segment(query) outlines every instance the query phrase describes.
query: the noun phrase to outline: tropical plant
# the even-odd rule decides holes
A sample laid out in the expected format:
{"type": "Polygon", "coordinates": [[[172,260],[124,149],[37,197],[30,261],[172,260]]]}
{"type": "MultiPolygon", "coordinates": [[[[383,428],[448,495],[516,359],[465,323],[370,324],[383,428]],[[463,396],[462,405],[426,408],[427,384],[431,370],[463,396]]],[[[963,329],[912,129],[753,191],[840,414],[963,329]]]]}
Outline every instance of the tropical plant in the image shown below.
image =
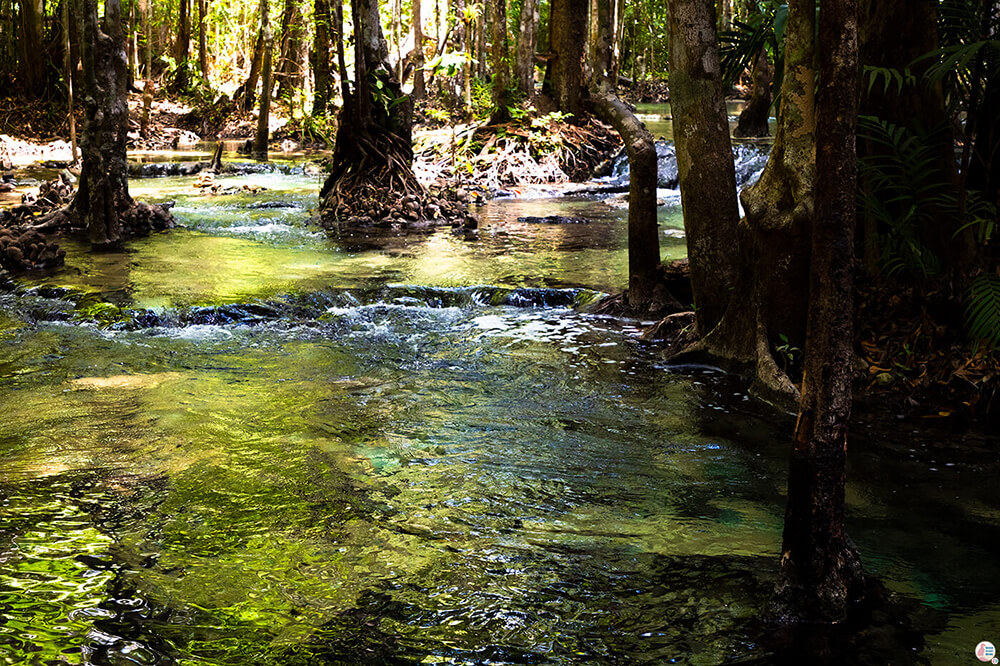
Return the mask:
{"type": "Polygon", "coordinates": [[[966,315],[969,334],[974,338],[981,340],[993,348],[1000,347],[1000,274],[982,274],[972,281],[967,299],[968,303],[966,315]]]}
{"type": "Polygon", "coordinates": [[[750,15],[745,21],[734,20],[733,29],[719,34],[721,64],[722,68],[724,85],[731,86],[748,70],[752,68],[761,50],[766,50],[770,61],[774,64],[774,77],[772,85],[772,99],[779,102],[784,70],[784,35],[788,12],[787,3],[764,2],[757,12],[750,15]]]}

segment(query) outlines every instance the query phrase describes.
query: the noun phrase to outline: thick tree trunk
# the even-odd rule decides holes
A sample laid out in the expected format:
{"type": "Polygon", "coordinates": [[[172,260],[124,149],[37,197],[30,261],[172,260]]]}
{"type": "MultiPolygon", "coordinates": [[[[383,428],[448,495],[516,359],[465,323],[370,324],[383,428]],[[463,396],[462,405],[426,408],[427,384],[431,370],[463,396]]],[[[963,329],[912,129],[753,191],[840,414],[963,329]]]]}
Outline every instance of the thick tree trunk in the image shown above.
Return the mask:
{"type": "Polygon", "coordinates": [[[715,361],[750,370],[752,377],[751,391],[762,399],[788,406],[799,400],[799,392],[775,361],[772,349],[782,335],[793,346],[804,346],[810,251],[809,233],[813,212],[813,189],[815,178],[815,84],[814,57],[815,0],[790,0],[786,31],[785,70],[781,105],[775,141],[764,170],[757,182],[741,191],[745,216],[738,228],[738,268],[732,297],[721,323],[685,355],[706,354],[715,361]]]}
{"type": "Polygon", "coordinates": [[[190,0],[180,0],[178,23],[178,35],[174,51],[174,58],[177,66],[176,75],[173,84],[174,89],[178,91],[185,91],[189,85],[187,62],[190,49],[190,25],[189,10],[190,0]]]}
{"type": "Polygon", "coordinates": [[[20,60],[20,76],[24,92],[30,97],[41,97],[45,95],[45,62],[43,40],[44,16],[44,0],[25,0],[20,3],[20,43],[21,47],[20,60]]]}
{"type": "Polygon", "coordinates": [[[172,225],[172,218],[165,209],[133,203],[128,191],[126,159],[126,146],[128,127],[127,86],[128,76],[125,37],[122,27],[120,0],[105,0],[104,22],[107,32],[102,32],[98,20],[96,0],[84,0],[83,7],[84,36],[82,53],[86,118],[81,138],[82,166],[77,193],[68,211],[57,211],[56,215],[77,216],[88,229],[92,248],[108,250],[120,250],[123,237],[128,233],[142,233],[154,228],[164,228],[172,225]]]}
{"type": "Polygon", "coordinates": [[[485,80],[488,74],[489,59],[487,55],[487,42],[488,20],[493,14],[486,8],[485,8],[480,11],[478,18],[476,36],[476,74],[478,78],[485,80]]]}
{"type": "Polygon", "coordinates": [[[582,120],[585,114],[583,95],[584,88],[583,69],[583,62],[587,23],[588,0],[552,0],[550,12],[550,45],[555,57],[552,61],[551,82],[552,95],[560,111],[572,114],[576,120],[582,120]]]}
{"type": "Polygon", "coordinates": [[[331,21],[329,0],[314,0],[314,19],[315,27],[313,48],[314,52],[314,64],[313,68],[314,84],[314,94],[312,112],[314,116],[326,115],[330,104],[331,88],[330,53],[330,35],[331,21]]]}
{"type": "Polygon", "coordinates": [[[765,48],[760,50],[754,67],[752,78],[753,83],[751,97],[746,106],[740,114],[737,127],[734,131],[734,137],[765,137],[770,135],[768,123],[771,101],[771,95],[770,90],[771,80],[770,66],[765,48]]]}
{"type": "Polygon", "coordinates": [[[817,155],[816,212],[812,230],[812,261],[803,389],[790,464],[788,495],[779,578],[771,608],[771,617],[782,622],[836,623],[846,619],[849,604],[861,598],[864,581],[860,558],[846,534],[844,524],[847,434],[851,411],[853,340],[853,242],[856,201],[856,176],[855,127],[857,115],[858,45],[856,0],[822,0],[819,31],[819,87],[817,103],[817,155]]]}
{"type": "Polygon", "coordinates": [[[207,0],[197,0],[198,6],[199,34],[199,69],[203,81],[203,85],[208,86],[209,71],[208,66],[207,41],[207,6],[207,0]]]}
{"type": "Polygon", "coordinates": [[[397,200],[405,194],[422,194],[423,190],[412,172],[412,101],[404,96],[388,62],[388,48],[381,29],[377,0],[355,0],[352,10],[355,35],[355,90],[341,109],[335,150],[330,173],[320,192],[321,208],[326,219],[337,220],[359,201],[374,202],[370,205],[383,205],[388,195],[397,200]]]}
{"type": "Polygon", "coordinates": [[[413,60],[414,70],[414,80],[412,96],[416,101],[424,98],[426,94],[424,69],[425,65],[424,50],[424,36],[422,22],[422,0],[412,0],[412,13],[414,36],[414,56],[413,60]]]}
{"type": "Polygon", "coordinates": [[[682,203],[698,329],[704,335],[722,319],[735,283],[738,209],[733,158],[721,81],[721,69],[715,35],[715,12],[712,0],[674,0],[670,14],[670,80],[674,133],[682,203]]]}
{"type": "Polygon", "coordinates": [[[261,78],[262,82],[256,135],[253,145],[253,154],[255,159],[266,161],[268,157],[269,123],[272,82],[272,64],[273,40],[268,13],[267,0],[262,0],[261,26],[263,35],[263,57],[261,78]]]}
{"type": "Polygon", "coordinates": [[[509,74],[509,66],[506,21],[507,23],[506,0],[488,0],[491,11],[491,46],[490,50],[492,71],[492,93],[493,111],[489,122],[496,124],[505,122],[510,119],[509,74]]]}
{"type": "Polygon", "coordinates": [[[611,77],[611,58],[612,50],[611,41],[612,19],[612,10],[611,3],[607,0],[591,0],[591,13],[592,17],[589,23],[589,34],[588,67],[584,74],[589,80],[598,81],[607,81],[611,86],[610,91],[615,90],[614,84],[617,80],[611,77]]]}
{"type": "Polygon", "coordinates": [[[516,75],[518,90],[530,99],[534,94],[534,84],[536,40],[536,34],[539,17],[538,0],[524,0],[521,9],[517,47],[516,75]]]}

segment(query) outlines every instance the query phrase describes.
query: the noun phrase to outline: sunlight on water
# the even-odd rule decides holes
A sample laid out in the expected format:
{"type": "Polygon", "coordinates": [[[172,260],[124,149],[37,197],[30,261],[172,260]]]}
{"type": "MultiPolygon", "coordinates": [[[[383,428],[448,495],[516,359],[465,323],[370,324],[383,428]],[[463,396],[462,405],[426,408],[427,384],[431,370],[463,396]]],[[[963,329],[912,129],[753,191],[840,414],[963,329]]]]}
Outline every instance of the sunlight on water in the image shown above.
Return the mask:
{"type": "MultiPolygon", "coordinates": [[[[589,315],[574,309],[624,285],[627,262],[624,209],[612,199],[574,198],[493,201],[479,211],[484,225],[474,238],[444,230],[408,238],[319,233],[307,223],[317,184],[302,175],[258,174],[249,179],[268,191],[215,197],[190,192],[193,178],[136,180],[132,192],[174,201],[186,229],[133,241],[125,255],[94,255],[70,241],[66,268],[21,284],[71,287],[70,291],[35,289],[0,294],[0,600],[0,663],[230,664],[343,663],[717,663],[761,654],[749,628],[769,595],[780,545],[789,418],[751,401],[733,379],[709,368],[666,369],[657,352],[636,342],[642,325],[589,315]],[[539,226],[516,218],[554,214],[585,217],[590,224],[539,226]]],[[[863,432],[854,438],[849,490],[850,529],[869,567],[892,589],[940,615],[920,656],[932,663],[958,663],[997,626],[1000,571],[991,558],[999,509],[988,482],[990,467],[972,458],[933,463],[905,452],[914,436],[863,432]]],[[[664,260],[684,255],[679,204],[672,198],[661,211],[664,260]]]]}

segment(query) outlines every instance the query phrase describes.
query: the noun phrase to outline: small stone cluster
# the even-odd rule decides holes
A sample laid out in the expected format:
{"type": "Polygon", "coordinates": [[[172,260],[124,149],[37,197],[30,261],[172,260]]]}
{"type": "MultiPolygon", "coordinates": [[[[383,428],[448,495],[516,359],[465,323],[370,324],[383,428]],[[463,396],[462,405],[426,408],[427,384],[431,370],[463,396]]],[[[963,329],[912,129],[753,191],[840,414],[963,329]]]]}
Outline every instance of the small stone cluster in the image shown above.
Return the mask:
{"type": "Polygon", "coordinates": [[[402,196],[386,190],[371,190],[360,195],[348,192],[341,194],[337,201],[337,211],[328,209],[323,213],[322,224],[328,228],[343,226],[359,228],[380,227],[400,229],[417,229],[449,226],[470,230],[478,228],[478,220],[469,210],[469,205],[480,198],[480,193],[471,193],[464,188],[452,189],[429,190],[424,195],[408,194],[402,196]]]}
{"type": "Polygon", "coordinates": [[[63,265],[66,252],[55,243],[48,241],[39,233],[33,230],[21,231],[11,228],[0,227],[0,267],[11,272],[18,272],[36,268],[42,268],[63,265]]]}

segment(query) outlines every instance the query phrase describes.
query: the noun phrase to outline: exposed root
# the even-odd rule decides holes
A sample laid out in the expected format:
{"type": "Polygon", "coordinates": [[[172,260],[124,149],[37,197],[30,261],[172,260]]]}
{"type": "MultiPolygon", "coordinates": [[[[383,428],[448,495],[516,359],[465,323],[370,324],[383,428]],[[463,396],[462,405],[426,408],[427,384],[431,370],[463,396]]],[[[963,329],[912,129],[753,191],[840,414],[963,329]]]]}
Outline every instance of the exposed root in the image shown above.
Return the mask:
{"type": "Polygon", "coordinates": [[[465,190],[431,190],[425,193],[422,188],[419,193],[403,194],[365,182],[353,189],[332,190],[326,199],[320,222],[327,229],[343,226],[359,228],[368,227],[387,227],[401,229],[415,229],[442,226],[451,226],[473,229],[477,228],[479,222],[469,211],[470,196],[465,190]]]}
{"type": "Polygon", "coordinates": [[[415,137],[415,171],[424,180],[444,180],[469,179],[495,192],[522,186],[559,183],[589,178],[595,168],[620,146],[617,136],[597,121],[581,127],[555,121],[543,122],[537,118],[532,124],[510,123],[503,125],[458,125],[453,128],[425,131],[415,137]]]}
{"type": "Polygon", "coordinates": [[[0,268],[13,272],[20,272],[37,268],[46,268],[63,265],[66,252],[55,243],[49,241],[38,232],[32,229],[25,230],[21,229],[0,227],[0,268]]]}

